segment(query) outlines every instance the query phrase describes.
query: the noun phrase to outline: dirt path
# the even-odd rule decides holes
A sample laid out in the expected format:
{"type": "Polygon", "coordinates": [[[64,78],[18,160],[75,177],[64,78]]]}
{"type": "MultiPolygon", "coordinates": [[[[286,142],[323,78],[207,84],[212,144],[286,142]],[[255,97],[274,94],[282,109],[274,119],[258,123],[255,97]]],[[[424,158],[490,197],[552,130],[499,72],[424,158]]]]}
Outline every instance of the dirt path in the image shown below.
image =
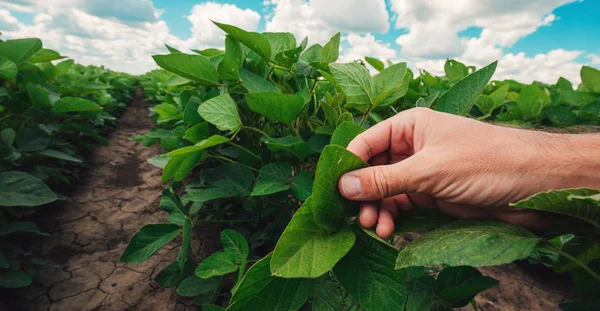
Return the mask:
{"type": "MultiPolygon", "coordinates": [[[[110,137],[108,147],[98,147],[91,161],[91,167],[68,201],[64,201],[42,212],[40,227],[52,234],[51,238],[34,241],[31,248],[38,248],[35,252],[48,259],[47,265],[39,268],[33,286],[12,293],[7,310],[190,310],[186,302],[179,301],[174,290],[160,287],[151,281],[163,267],[175,260],[179,245],[177,240],[160,251],[143,264],[119,264],[119,258],[134,233],[145,224],[165,222],[167,217],[158,205],[163,187],[160,182],[161,170],[148,164],[145,160],[160,153],[159,145],[149,149],[138,142],[127,140],[130,136],[144,134],[154,125],[148,115],[148,105],[143,100],[143,93],[138,88],[136,97],[126,112],[121,115],[119,124],[110,137]]],[[[197,259],[203,259],[202,254],[215,251],[218,246],[217,228],[206,228],[200,232],[206,245],[197,237],[194,249],[199,249],[197,259]]]]}

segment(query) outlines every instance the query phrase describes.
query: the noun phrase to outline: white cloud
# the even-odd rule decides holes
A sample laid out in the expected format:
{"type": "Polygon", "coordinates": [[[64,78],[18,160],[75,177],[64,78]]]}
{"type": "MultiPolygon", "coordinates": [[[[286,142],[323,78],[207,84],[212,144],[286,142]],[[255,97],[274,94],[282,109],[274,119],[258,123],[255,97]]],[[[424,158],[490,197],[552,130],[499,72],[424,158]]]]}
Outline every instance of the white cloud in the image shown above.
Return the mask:
{"type": "Polygon", "coordinates": [[[585,56],[590,59],[590,63],[593,65],[600,65],[600,54],[589,54],[585,56]]]}
{"type": "Polygon", "coordinates": [[[348,43],[348,48],[343,48],[339,62],[348,62],[360,59],[364,59],[365,56],[373,57],[383,61],[390,60],[395,60],[397,56],[396,50],[392,49],[389,43],[385,43],[375,39],[375,37],[369,33],[362,35],[351,33],[343,40],[348,43]]]}
{"type": "Polygon", "coordinates": [[[211,20],[222,23],[234,25],[248,31],[256,31],[261,18],[260,14],[252,10],[248,9],[243,10],[234,5],[228,4],[221,4],[213,2],[206,2],[193,7],[188,19],[192,24],[192,40],[188,43],[200,47],[222,47],[224,43],[225,33],[211,22],[211,20]]]}
{"type": "Polygon", "coordinates": [[[19,24],[18,19],[11,15],[10,11],[0,8],[0,30],[14,30],[18,28],[19,24]]]}
{"type": "Polygon", "coordinates": [[[310,43],[326,43],[337,31],[362,33],[375,32],[386,32],[389,27],[389,17],[384,0],[372,0],[368,1],[352,0],[273,0],[269,2],[275,6],[272,13],[267,16],[266,31],[279,31],[290,32],[300,39],[308,35],[310,43]]]}

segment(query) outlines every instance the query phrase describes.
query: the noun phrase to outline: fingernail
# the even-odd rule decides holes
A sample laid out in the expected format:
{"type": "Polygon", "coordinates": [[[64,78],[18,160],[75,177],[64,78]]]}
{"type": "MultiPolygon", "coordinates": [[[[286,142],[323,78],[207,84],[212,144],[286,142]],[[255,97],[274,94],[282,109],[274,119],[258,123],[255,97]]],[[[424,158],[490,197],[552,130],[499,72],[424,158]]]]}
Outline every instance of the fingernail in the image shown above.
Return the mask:
{"type": "Polygon", "coordinates": [[[361,194],[362,191],[360,179],[358,177],[351,175],[343,175],[341,183],[343,192],[349,197],[355,197],[361,194]]]}

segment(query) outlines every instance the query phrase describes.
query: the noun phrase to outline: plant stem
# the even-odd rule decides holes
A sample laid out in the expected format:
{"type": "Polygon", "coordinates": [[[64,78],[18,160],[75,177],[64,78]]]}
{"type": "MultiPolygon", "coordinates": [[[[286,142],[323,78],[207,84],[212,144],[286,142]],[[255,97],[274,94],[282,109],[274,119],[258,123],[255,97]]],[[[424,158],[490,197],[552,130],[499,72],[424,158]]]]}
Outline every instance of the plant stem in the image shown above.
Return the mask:
{"type": "Polygon", "coordinates": [[[271,136],[267,134],[261,130],[250,126],[245,126],[242,128],[254,131],[259,133],[265,136],[269,137],[271,136]]]}
{"type": "Polygon", "coordinates": [[[600,283],[600,276],[585,264],[579,260],[561,249],[554,246],[549,243],[545,243],[545,245],[544,246],[556,252],[560,255],[568,259],[574,263],[579,266],[592,277],[597,281],[600,283]]]}

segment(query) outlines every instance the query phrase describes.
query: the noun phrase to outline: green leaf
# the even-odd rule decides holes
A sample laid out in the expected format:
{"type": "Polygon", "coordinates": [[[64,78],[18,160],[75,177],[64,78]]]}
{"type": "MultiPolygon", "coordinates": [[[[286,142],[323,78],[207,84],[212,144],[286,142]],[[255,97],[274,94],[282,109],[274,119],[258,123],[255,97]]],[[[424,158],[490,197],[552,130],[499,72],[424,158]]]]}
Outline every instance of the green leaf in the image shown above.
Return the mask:
{"type": "Polygon", "coordinates": [[[409,81],[406,81],[407,69],[407,63],[397,63],[385,69],[376,75],[373,79],[373,86],[375,98],[374,104],[377,105],[385,100],[396,100],[405,95],[408,89],[409,81]],[[398,90],[402,90],[402,92],[397,92],[398,90]]]}
{"type": "MultiPolygon", "coordinates": [[[[210,137],[209,126],[210,125],[206,122],[202,122],[194,125],[188,128],[185,133],[183,139],[184,139],[196,144],[210,137]]],[[[194,112],[197,113],[197,107],[194,112]]]]}
{"type": "Polygon", "coordinates": [[[220,235],[220,239],[223,245],[225,252],[233,259],[236,264],[240,264],[245,263],[249,254],[249,247],[247,242],[245,238],[239,233],[231,229],[227,229],[222,231],[220,235]]]}
{"type": "Polygon", "coordinates": [[[145,261],[153,254],[181,234],[181,230],[179,226],[172,224],[149,224],[142,227],[139,231],[135,233],[120,259],[121,262],[128,263],[141,263],[145,261]]]}
{"type": "Polygon", "coordinates": [[[172,118],[178,115],[179,113],[178,109],[175,105],[166,103],[162,103],[162,104],[155,105],[154,108],[157,114],[162,118],[167,119],[172,118]]]}
{"type": "Polygon", "coordinates": [[[245,275],[236,291],[234,292],[227,310],[232,311],[264,311],[297,310],[301,308],[307,300],[312,287],[313,280],[307,279],[301,279],[297,278],[291,279],[280,278],[272,275],[269,267],[272,255],[268,255],[254,264],[245,275]]]}
{"type": "MultiPolygon", "coordinates": [[[[0,287],[9,288],[20,288],[28,286],[32,283],[32,279],[30,275],[22,271],[9,270],[0,271],[0,287]]],[[[1,45],[0,48],[1,50],[1,45]]]]}
{"type": "Polygon", "coordinates": [[[202,103],[198,109],[198,112],[203,119],[216,126],[219,130],[224,131],[236,132],[241,129],[242,125],[241,119],[237,109],[237,104],[231,97],[229,94],[223,94],[202,103]]]}
{"type": "Polygon", "coordinates": [[[29,62],[34,63],[41,63],[67,58],[64,56],[62,56],[57,52],[53,50],[43,48],[40,50],[34,55],[28,59],[29,62]]]}
{"type": "Polygon", "coordinates": [[[200,278],[194,275],[188,277],[181,282],[177,288],[177,293],[184,297],[192,297],[203,294],[207,294],[216,291],[221,285],[222,281],[222,277],[216,277],[205,279],[200,278]]]}
{"type": "Polygon", "coordinates": [[[538,87],[534,85],[528,85],[523,88],[517,100],[517,105],[522,112],[523,112],[523,116],[527,119],[534,119],[538,117],[541,113],[545,106],[550,105],[550,98],[543,90],[538,87]]]}
{"type": "Polygon", "coordinates": [[[338,189],[338,181],[341,176],[347,172],[369,166],[362,159],[343,147],[335,145],[330,145],[325,147],[317,166],[313,191],[313,199],[314,221],[322,228],[332,231],[338,230],[343,223],[345,216],[352,216],[358,214],[358,203],[347,200],[340,193],[338,189]]]}
{"type": "Polygon", "coordinates": [[[269,81],[262,77],[257,75],[250,71],[243,68],[239,71],[243,86],[251,93],[270,92],[275,92],[280,93],[281,91],[279,88],[269,81]]]}
{"type": "Polygon", "coordinates": [[[205,279],[211,278],[215,276],[219,276],[234,272],[238,270],[238,266],[230,254],[222,251],[220,251],[212,254],[206,258],[200,263],[195,271],[195,275],[200,278],[205,279]]]}
{"type": "Polygon", "coordinates": [[[368,71],[364,66],[356,63],[349,63],[347,64],[330,64],[331,73],[346,96],[347,100],[347,104],[349,104],[361,111],[365,111],[374,104],[374,98],[372,80],[368,71]]]}
{"type": "Polygon", "coordinates": [[[103,111],[102,107],[101,107],[94,103],[88,100],[80,98],[72,97],[63,97],[55,103],[51,111],[59,113],[72,112],[94,112],[103,111]]]}
{"type": "Polygon", "coordinates": [[[239,69],[241,68],[244,61],[244,54],[242,45],[236,40],[229,36],[226,36],[225,43],[225,52],[223,60],[219,64],[217,70],[221,79],[226,80],[239,80],[239,69]]]}
{"type": "Polygon", "coordinates": [[[288,278],[316,278],[331,270],[338,261],[347,254],[354,244],[355,237],[352,231],[348,226],[344,225],[334,232],[328,231],[319,227],[313,220],[313,199],[308,198],[294,216],[284,231],[275,248],[271,262],[271,271],[273,275],[288,278]]]}
{"type": "Polygon", "coordinates": [[[313,184],[313,179],[309,171],[304,171],[295,176],[291,184],[291,189],[292,193],[298,200],[303,201],[307,200],[312,194],[313,184]]]}
{"type": "Polygon", "coordinates": [[[15,171],[0,172],[0,206],[37,206],[46,204],[58,200],[58,198],[43,181],[29,174],[15,171]]]}
{"type": "Polygon", "coordinates": [[[573,91],[573,87],[572,83],[568,80],[560,76],[556,84],[556,85],[559,90],[566,91],[573,91]]]}
{"type": "Polygon", "coordinates": [[[333,63],[337,61],[339,57],[340,39],[341,35],[339,31],[331,38],[329,42],[325,45],[321,51],[321,60],[319,61],[326,63],[333,63]]]}
{"type": "Polygon", "coordinates": [[[230,25],[218,23],[213,21],[213,23],[233,38],[246,46],[266,61],[271,61],[271,43],[266,37],[261,34],[254,32],[248,32],[237,27],[230,25]]]}
{"type": "Polygon", "coordinates": [[[486,266],[499,265],[526,258],[531,252],[541,239],[523,228],[500,222],[477,220],[461,220],[449,224],[430,232],[410,243],[400,252],[396,262],[396,269],[418,266],[444,264],[450,266],[459,266],[463,265],[476,266],[486,266]]]}
{"type": "Polygon", "coordinates": [[[191,234],[192,224],[190,218],[184,216],[183,220],[182,233],[182,241],[180,251],[177,257],[177,261],[181,269],[185,268],[186,261],[190,259],[188,255],[191,253],[191,234]]]}
{"type": "Polygon", "coordinates": [[[430,275],[423,275],[409,283],[408,290],[408,296],[406,301],[405,310],[418,311],[424,311],[437,310],[444,311],[448,308],[434,308],[434,303],[439,299],[436,281],[434,277],[430,275]]]}
{"type": "Polygon", "coordinates": [[[51,139],[49,135],[45,132],[37,128],[22,128],[17,130],[14,142],[20,152],[33,152],[42,150],[47,148],[50,143],[51,139]]]}
{"type": "Polygon", "coordinates": [[[48,108],[52,107],[52,106],[48,92],[46,89],[38,85],[31,83],[27,83],[27,89],[29,97],[33,106],[40,108],[48,108]]]}
{"type": "Polygon", "coordinates": [[[444,70],[447,78],[453,83],[462,79],[468,75],[468,71],[467,67],[463,64],[457,61],[453,60],[447,60],[444,66],[444,70]]]}
{"type": "Polygon", "coordinates": [[[440,292],[440,295],[444,302],[454,308],[459,308],[468,305],[470,302],[478,293],[495,286],[499,284],[499,282],[492,278],[484,276],[476,268],[465,266],[461,266],[457,267],[447,267],[438,274],[437,285],[440,292]]]}
{"type": "Polygon", "coordinates": [[[311,303],[312,311],[336,311],[340,310],[349,311],[366,311],[358,303],[343,287],[338,281],[327,275],[316,280],[315,279],[315,284],[311,294],[312,298],[311,303]]]}
{"type": "Polygon", "coordinates": [[[358,125],[354,123],[350,122],[343,122],[336,128],[332,136],[330,144],[337,145],[344,147],[347,147],[349,144],[356,136],[365,131],[365,129],[358,125]]]}
{"type": "Polygon", "coordinates": [[[592,189],[579,188],[581,189],[574,189],[554,190],[546,192],[542,192],[534,195],[526,199],[511,205],[516,207],[548,212],[574,217],[584,221],[600,229],[600,205],[580,198],[598,194],[600,191],[592,189]]]}
{"type": "Polygon", "coordinates": [[[487,85],[495,71],[497,65],[497,61],[469,75],[456,83],[445,93],[439,98],[436,104],[436,110],[457,115],[466,115],[471,109],[479,96],[483,91],[487,85]]]}
{"type": "Polygon", "coordinates": [[[206,305],[202,305],[202,310],[205,311],[227,311],[223,307],[215,305],[205,304],[206,305]]]}
{"type": "Polygon", "coordinates": [[[178,262],[176,260],[168,265],[159,272],[153,280],[163,287],[176,287],[186,278],[193,272],[195,268],[195,263],[191,260],[186,261],[184,269],[180,269],[178,262]]]}
{"type": "Polygon", "coordinates": [[[169,189],[163,190],[161,200],[159,205],[162,209],[168,213],[168,219],[173,223],[182,226],[184,222],[183,220],[188,214],[187,210],[184,207],[178,195],[174,193],[169,189]]]}
{"type": "Polygon", "coordinates": [[[18,73],[18,68],[16,64],[10,60],[6,58],[2,57],[0,57],[0,78],[2,79],[11,80],[15,79],[18,73]]]}
{"type": "Polygon", "coordinates": [[[356,236],[356,242],[350,251],[333,269],[334,274],[345,290],[353,296],[365,310],[403,310],[407,294],[406,286],[407,280],[403,270],[394,270],[394,264],[398,252],[390,246],[372,238],[355,225],[353,229],[356,236]]]}
{"type": "Polygon", "coordinates": [[[201,99],[196,96],[191,96],[186,105],[184,109],[183,116],[183,120],[186,125],[192,125],[203,121],[198,112],[198,108],[202,102],[201,99]]]}
{"type": "Polygon", "coordinates": [[[291,153],[298,157],[300,160],[304,160],[308,156],[310,152],[310,145],[306,142],[301,140],[294,136],[287,136],[283,137],[277,138],[266,137],[262,137],[269,150],[274,151],[272,152],[286,151],[291,153]]]}
{"type": "Polygon", "coordinates": [[[71,162],[80,163],[83,161],[80,159],[56,150],[50,149],[45,149],[34,153],[36,154],[44,156],[63,160],[71,162]]]}
{"type": "Polygon", "coordinates": [[[594,68],[586,66],[582,66],[580,73],[582,82],[589,91],[600,93],[600,71],[594,68]]]}
{"type": "Polygon", "coordinates": [[[373,68],[380,72],[385,69],[385,66],[383,62],[378,59],[366,56],[365,59],[373,68]]]}
{"type": "Polygon", "coordinates": [[[266,32],[261,34],[268,39],[271,45],[272,55],[276,55],[284,51],[290,50],[296,48],[296,40],[293,34],[288,32],[266,32]]]}
{"type": "Polygon", "coordinates": [[[246,102],[251,110],[264,116],[265,116],[271,120],[285,123],[289,125],[295,120],[298,115],[303,109],[305,105],[305,101],[302,96],[295,94],[287,94],[271,92],[263,92],[261,93],[250,93],[246,95],[246,102]]]}
{"type": "Polygon", "coordinates": [[[215,85],[219,83],[219,76],[215,67],[208,57],[200,55],[193,55],[181,53],[172,53],[174,54],[158,55],[154,55],[153,58],[157,64],[159,66],[170,72],[174,73],[182,77],[208,85],[215,85]]]}
{"type": "Polygon", "coordinates": [[[290,185],[293,167],[290,164],[278,162],[280,163],[271,163],[262,167],[259,172],[259,180],[252,191],[251,196],[262,196],[276,193],[290,189],[290,185]]]}
{"type": "Polygon", "coordinates": [[[248,167],[240,164],[224,164],[210,171],[219,177],[207,182],[206,188],[202,189],[189,189],[185,199],[190,201],[199,202],[204,202],[216,199],[248,196],[254,179],[254,175],[248,167]]]}
{"type": "Polygon", "coordinates": [[[0,43],[0,57],[3,57],[17,64],[25,61],[42,49],[42,43],[40,39],[36,38],[28,38],[22,39],[8,40],[0,43]]]}
{"type": "Polygon", "coordinates": [[[511,86],[507,84],[500,87],[490,94],[489,97],[492,99],[494,103],[493,110],[503,105],[506,99],[510,87],[511,86]]]}
{"type": "Polygon", "coordinates": [[[212,147],[229,142],[229,138],[219,135],[214,135],[210,137],[201,141],[193,146],[189,146],[177,149],[170,152],[166,155],[171,157],[183,155],[196,152],[212,147]]]}
{"type": "Polygon", "coordinates": [[[44,233],[40,231],[36,224],[30,222],[16,221],[18,222],[13,222],[5,224],[0,224],[0,238],[10,234],[19,233],[27,233],[34,234],[42,236],[51,236],[47,233],[44,233]]]}
{"type": "Polygon", "coordinates": [[[405,233],[429,230],[456,220],[456,219],[448,215],[437,209],[413,209],[405,212],[401,212],[395,223],[395,233],[405,233]]]}
{"type": "Polygon", "coordinates": [[[6,145],[10,147],[12,147],[15,139],[16,133],[14,129],[10,128],[5,128],[0,131],[0,140],[6,145]]]}
{"type": "Polygon", "coordinates": [[[418,99],[415,105],[417,107],[431,108],[439,93],[438,91],[435,92],[424,98],[422,98],[422,97],[418,99]]]}

